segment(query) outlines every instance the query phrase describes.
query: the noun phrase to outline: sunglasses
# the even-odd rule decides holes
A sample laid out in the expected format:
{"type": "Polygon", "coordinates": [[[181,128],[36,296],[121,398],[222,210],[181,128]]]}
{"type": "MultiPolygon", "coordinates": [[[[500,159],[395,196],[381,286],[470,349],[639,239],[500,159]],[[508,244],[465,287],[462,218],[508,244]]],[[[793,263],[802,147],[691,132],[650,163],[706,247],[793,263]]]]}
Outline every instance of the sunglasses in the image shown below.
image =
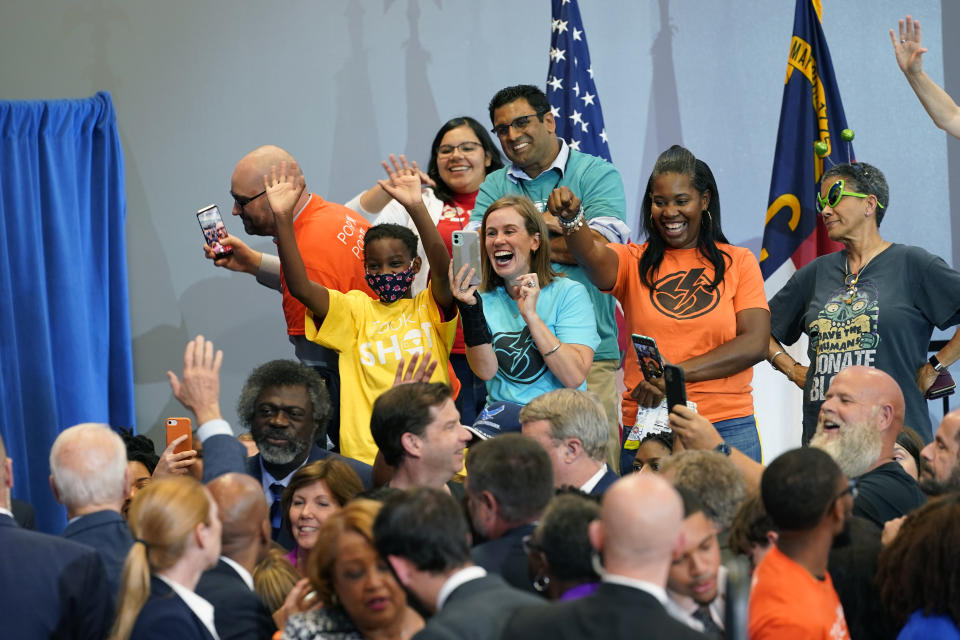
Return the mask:
{"type": "Polygon", "coordinates": [[[251,197],[246,197],[240,196],[230,191],[231,196],[238,207],[241,210],[248,204],[252,201],[262,196],[267,192],[265,190],[251,197]]]}
{"type": "MultiPolygon", "coordinates": [[[[836,207],[844,196],[851,196],[861,198],[866,198],[873,194],[845,191],[844,188],[845,180],[841,179],[832,184],[828,191],[827,198],[822,198],[818,190],[816,197],[816,209],[818,213],[822,213],[824,207],[828,205],[831,207],[836,207]]],[[[882,210],[883,205],[878,202],[877,204],[882,210]]]]}

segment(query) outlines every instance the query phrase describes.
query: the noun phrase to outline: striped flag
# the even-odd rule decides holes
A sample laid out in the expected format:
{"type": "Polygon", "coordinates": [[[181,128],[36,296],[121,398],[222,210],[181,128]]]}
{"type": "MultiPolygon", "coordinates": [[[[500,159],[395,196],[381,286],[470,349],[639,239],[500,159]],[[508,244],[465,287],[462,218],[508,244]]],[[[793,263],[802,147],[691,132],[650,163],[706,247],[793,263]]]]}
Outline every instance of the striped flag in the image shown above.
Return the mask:
{"type": "Polygon", "coordinates": [[[611,161],[600,103],[598,97],[584,29],[576,0],[552,0],[551,45],[547,84],[547,94],[556,123],[556,133],[574,149],[611,161]]]}
{"type": "Polygon", "coordinates": [[[825,168],[853,160],[852,143],[841,140],[840,133],[847,126],[827,44],[821,26],[821,0],[797,0],[792,40],[790,45],[777,142],[767,209],[760,262],[768,296],[775,294],[795,271],[817,257],[840,249],[842,245],[829,240],[815,207],[815,196],[818,183],[825,168]],[[823,159],[815,154],[815,144],[819,142],[826,144],[827,154],[823,159]]]}

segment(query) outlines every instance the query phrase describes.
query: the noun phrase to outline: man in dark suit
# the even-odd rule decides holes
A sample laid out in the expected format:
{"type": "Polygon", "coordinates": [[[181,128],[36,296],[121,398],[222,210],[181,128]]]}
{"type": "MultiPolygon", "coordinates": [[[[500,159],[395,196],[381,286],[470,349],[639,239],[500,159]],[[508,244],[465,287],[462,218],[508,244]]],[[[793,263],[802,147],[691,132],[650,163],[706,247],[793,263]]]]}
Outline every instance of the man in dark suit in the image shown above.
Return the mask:
{"type": "Polygon", "coordinates": [[[632,474],[615,483],[604,496],[600,520],[590,523],[589,536],[592,544],[603,557],[603,581],[595,592],[580,599],[555,604],[520,609],[510,619],[501,637],[505,640],[538,637],[556,640],[592,638],[623,639],[639,637],[665,640],[707,638],[669,616],[665,608],[665,586],[669,569],[682,541],[683,506],[680,497],[667,481],[654,474],[632,474]]]}
{"type": "Polygon", "coordinates": [[[273,360],[257,367],[247,379],[238,402],[238,413],[243,426],[250,430],[259,450],[257,455],[248,458],[246,448],[234,437],[229,424],[222,418],[219,405],[219,372],[223,352],[214,350],[213,343],[198,335],[186,345],[182,380],[170,371],[168,377],[175,397],[196,415],[199,426],[196,435],[204,445],[204,483],[228,472],[247,472],[259,481],[271,506],[270,515],[273,539],[286,548],[293,548],[293,537],[283,524],[280,504],[283,491],[293,473],[309,462],[335,457],[349,464],[358,474],[365,487],[371,488],[371,467],[364,463],[318,447],[313,443],[325,428],[330,410],[329,396],[319,375],[309,367],[292,360],[273,360]]]}
{"type": "Polygon", "coordinates": [[[63,537],[95,548],[103,559],[107,572],[110,592],[114,601],[119,593],[124,563],[128,552],[133,543],[133,538],[120,512],[126,496],[129,480],[125,445],[121,437],[106,425],[86,423],[73,426],[60,433],[52,445],[49,458],[51,472],[50,483],[55,498],[66,507],[68,524],[63,533],[63,537]]]}
{"type": "Polygon", "coordinates": [[[41,639],[45,638],[99,640],[107,636],[112,620],[113,608],[103,561],[98,553],[90,547],[57,537],[22,529],[14,521],[10,508],[10,489],[13,483],[12,462],[6,455],[4,443],[0,437],[0,595],[0,625],[3,637],[41,639]]]}
{"type": "Polygon", "coordinates": [[[539,442],[547,451],[553,464],[554,482],[556,487],[571,486],[591,495],[601,495],[620,477],[607,465],[609,442],[609,431],[607,418],[603,406],[597,397],[589,392],[571,389],[560,389],[539,396],[526,405],[520,412],[520,420],[523,434],[539,442]]]}
{"type": "Polygon", "coordinates": [[[195,591],[215,607],[215,624],[220,640],[241,639],[270,639],[277,628],[273,617],[253,587],[252,571],[265,556],[270,546],[270,527],[267,507],[260,484],[247,474],[229,473],[218,477],[206,486],[217,503],[222,526],[221,545],[221,556],[216,566],[208,570],[201,576],[195,591]]]}
{"type": "Polygon", "coordinates": [[[508,433],[473,445],[468,451],[466,462],[467,478],[465,482],[468,510],[475,531],[487,541],[472,548],[471,555],[474,563],[492,573],[500,575],[512,586],[535,593],[529,574],[527,556],[523,546],[523,538],[532,534],[537,522],[553,495],[553,476],[549,457],[540,444],[522,435],[508,433]]]}
{"type": "Polygon", "coordinates": [[[450,639],[481,640],[498,638],[507,615],[517,607],[541,602],[540,598],[508,586],[500,576],[487,574],[483,568],[474,566],[470,560],[468,525],[456,500],[446,490],[431,488],[414,488],[389,498],[379,513],[374,525],[374,537],[379,554],[387,559],[402,584],[418,599],[425,610],[434,614],[417,636],[418,640],[450,639]]]}

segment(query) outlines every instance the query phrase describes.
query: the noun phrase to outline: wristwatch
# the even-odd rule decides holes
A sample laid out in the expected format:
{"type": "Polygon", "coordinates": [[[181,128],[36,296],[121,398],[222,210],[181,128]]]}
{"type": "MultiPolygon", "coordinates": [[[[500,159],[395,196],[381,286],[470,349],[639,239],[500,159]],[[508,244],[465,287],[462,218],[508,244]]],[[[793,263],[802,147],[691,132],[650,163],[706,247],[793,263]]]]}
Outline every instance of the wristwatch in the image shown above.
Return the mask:
{"type": "Polygon", "coordinates": [[[721,442],[721,443],[717,445],[713,450],[720,453],[728,457],[731,455],[731,449],[729,445],[725,442],[721,442]]]}
{"type": "Polygon", "coordinates": [[[943,368],[943,364],[939,360],[935,354],[930,357],[928,361],[936,372],[940,372],[943,368]]]}

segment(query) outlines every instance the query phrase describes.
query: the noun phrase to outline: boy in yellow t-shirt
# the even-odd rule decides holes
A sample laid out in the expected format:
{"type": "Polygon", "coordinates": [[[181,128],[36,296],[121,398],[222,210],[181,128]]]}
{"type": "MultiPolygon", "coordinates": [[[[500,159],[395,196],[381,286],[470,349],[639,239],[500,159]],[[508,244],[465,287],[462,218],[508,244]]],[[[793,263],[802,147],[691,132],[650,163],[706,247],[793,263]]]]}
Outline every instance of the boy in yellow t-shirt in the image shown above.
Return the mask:
{"type": "Polygon", "coordinates": [[[448,280],[449,254],[422,201],[419,174],[401,157],[401,165],[388,170],[389,179],[379,181],[380,186],[406,208],[416,225],[432,268],[430,286],[413,298],[410,287],[422,264],[417,252],[417,237],[407,228],[392,224],[376,225],[367,232],[364,241],[364,260],[367,282],[380,299],[374,301],[360,291],[336,292],[309,280],[293,234],[292,211],[304,187],[303,177],[295,163],[272,168],[270,177],[264,176],[265,189],[276,219],[277,239],[283,272],[289,291],[307,307],[305,326],[307,338],[340,353],[341,399],[340,451],[342,455],[373,464],[377,451],[369,426],[373,400],[392,386],[401,361],[415,354],[430,353],[438,363],[429,381],[451,384],[448,360],[455,334],[457,315],[448,280]]]}

